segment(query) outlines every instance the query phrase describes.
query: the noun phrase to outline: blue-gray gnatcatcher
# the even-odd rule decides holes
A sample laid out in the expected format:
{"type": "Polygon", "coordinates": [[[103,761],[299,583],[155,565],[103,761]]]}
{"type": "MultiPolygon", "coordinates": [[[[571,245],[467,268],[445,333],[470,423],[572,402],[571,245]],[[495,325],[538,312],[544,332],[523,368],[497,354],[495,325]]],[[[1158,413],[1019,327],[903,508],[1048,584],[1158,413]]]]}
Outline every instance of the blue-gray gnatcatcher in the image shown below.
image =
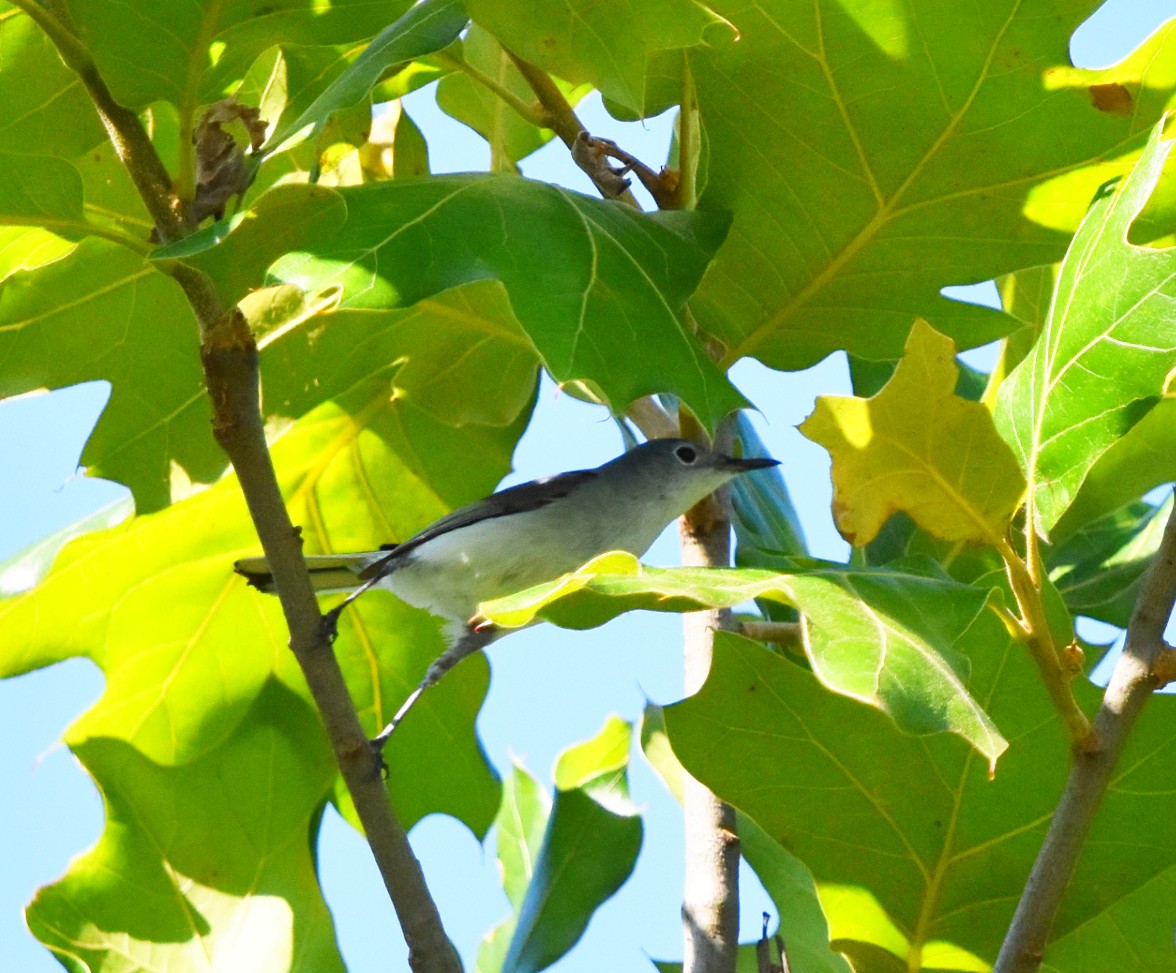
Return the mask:
{"type": "MultiPolygon", "coordinates": [[[[574,570],[601,553],[619,549],[640,557],[670,522],[739,474],[775,465],[777,460],[762,458],[736,459],[683,439],[652,440],[595,469],[569,472],[509,488],[456,510],[401,543],[378,551],[305,557],[316,592],[351,592],[346,600],[325,616],[332,636],[340,611],[360,594],[374,586],[387,589],[407,603],[445,619],[451,646],[432,664],[420,684],[373,743],[380,748],[421,693],[461,660],[486,646],[501,633],[491,627],[473,626],[479,603],[520,591],[574,570]]],[[[264,557],[236,561],[235,569],[260,590],[273,592],[273,580],[264,557]]]]}

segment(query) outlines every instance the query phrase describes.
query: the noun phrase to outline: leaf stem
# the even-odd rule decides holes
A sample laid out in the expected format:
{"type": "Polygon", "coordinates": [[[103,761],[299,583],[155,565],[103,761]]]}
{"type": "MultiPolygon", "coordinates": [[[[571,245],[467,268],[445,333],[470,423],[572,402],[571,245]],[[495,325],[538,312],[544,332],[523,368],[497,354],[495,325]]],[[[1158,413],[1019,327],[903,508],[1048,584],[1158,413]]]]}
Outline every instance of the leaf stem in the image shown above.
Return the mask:
{"type": "Polygon", "coordinates": [[[489,90],[509,106],[527,122],[539,128],[553,129],[552,119],[544,108],[529,104],[496,80],[467,62],[462,55],[441,51],[433,55],[438,61],[449,64],[489,90]]]}
{"type": "Polygon", "coordinates": [[[678,181],[673,191],[674,209],[694,209],[697,202],[697,172],[698,156],[697,97],[688,53],[684,49],[682,53],[683,61],[682,92],[678,120],[678,181]]]}
{"type": "Polygon", "coordinates": [[[1050,628],[1041,596],[1041,589],[1033,580],[1025,563],[1004,538],[998,538],[995,546],[1005,563],[1007,576],[1020,611],[1019,625],[1023,630],[1024,640],[1038,668],[1054,706],[1063,720],[1075,752],[1085,752],[1097,748],[1098,742],[1088,718],[1078,705],[1072,691],[1073,671],[1061,647],[1057,645],[1050,628]]]}
{"type": "Polygon", "coordinates": [[[1168,676],[1165,659],[1172,650],[1164,644],[1163,633],[1176,601],[1176,517],[1170,517],[1161,544],[1141,581],[1139,598],[1128,626],[1124,650],[1115,667],[1094,724],[1100,744],[1096,751],[1075,753],[1067,783],[1001,949],[993,973],[1032,973],[1040,967],[1060,902],[1127,739],[1146,702],[1168,676]]]}

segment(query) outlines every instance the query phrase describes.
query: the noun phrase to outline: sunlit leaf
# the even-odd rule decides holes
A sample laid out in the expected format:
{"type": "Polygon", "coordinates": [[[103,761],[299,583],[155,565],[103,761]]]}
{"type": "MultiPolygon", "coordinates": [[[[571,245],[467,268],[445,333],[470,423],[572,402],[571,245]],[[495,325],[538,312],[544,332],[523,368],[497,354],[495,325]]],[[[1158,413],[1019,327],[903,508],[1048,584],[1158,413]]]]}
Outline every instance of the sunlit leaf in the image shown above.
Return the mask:
{"type": "Polygon", "coordinates": [[[857,546],[868,545],[894,511],[904,511],[927,531],[946,540],[1001,543],[1013,512],[1023,495],[1024,483],[1012,453],[998,435],[987,408],[954,394],[957,376],[953,343],[922,322],[916,322],[908,340],[906,352],[891,380],[873,398],[819,397],[815,412],[800,428],[804,434],[827,448],[833,456],[834,512],[840,533],[857,546]]]}
{"type": "Polygon", "coordinates": [[[996,415],[1001,433],[1014,449],[1029,482],[1029,510],[1035,530],[1045,538],[1067,509],[1094,463],[1158,403],[1176,368],[1176,330],[1172,326],[1172,306],[1176,298],[1176,251],[1143,249],[1127,243],[1130,226],[1154,189],[1172,143],[1161,141],[1161,122],[1132,173],[1115,188],[1102,191],[1083,222],[1062,265],[1047,323],[1032,353],[1016,368],[1001,388],[996,415]]]}
{"type": "MultiPolygon", "coordinates": [[[[785,941],[788,958],[792,969],[814,973],[850,973],[844,958],[829,947],[829,927],[822,912],[813,878],[803,864],[745,814],[738,814],[737,825],[742,855],[753,869],[776,906],[780,933],[785,941]]],[[[684,772],[673,752],[666,736],[662,709],[651,704],[646,707],[641,727],[641,744],[643,753],[678,801],[682,800],[680,784],[684,772]]],[[[658,968],[664,971],[680,970],[681,964],[657,962],[658,968]]],[[[750,947],[741,947],[741,963],[743,951],[750,947]]]]}
{"type": "Polygon", "coordinates": [[[305,732],[316,718],[307,701],[271,680],[253,702],[249,719],[210,752],[182,767],[157,765],[122,739],[96,738],[74,745],[75,753],[100,786],[106,810],[105,830],[96,847],[73,861],[65,877],[40,890],[26,913],[29,928],[72,969],[189,969],[207,965],[272,973],[342,973],[344,968],[335,939],[332,920],[318,885],[310,835],[329,787],[334,763],[323,736],[305,732]]]}
{"type": "MultiPolygon", "coordinates": [[[[699,208],[734,213],[732,232],[691,305],[702,328],[726,346],[725,365],[750,355],[779,370],[806,368],[839,348],[875,360],[899,358],[912,317],[921,316],[966,349],[1010,333],[1021,325],[998,311],[942,297],[943,286],[987,280],[1020,268],[1057,262],[1097,185],[1126,170],[1176,88],[1172,64],[1173,23],[1163,26],[1123,63],[1095,72],[1071,67],[1069,37],[1093,9],[1092,3],[948,6],[937,0],[917,0],[904,4],[836,4],[826,9],[782,0],[754,3],[716,2],[711,5],[739,31],[739,40],[687,51],[708,147],[706,181],[699,208]],[[1131,95],[1127,114],[1104,111],[1091,99],[1092,85],[1115,82],[1131,95]]],[[[1170,199],[1163,220],[1173,222],[1170,199]]]]}
{"type": "MultiPolygon", "coordinates": [[[[971,685],[1013,742],[993,780],[983,760],[947,736],[915,738],[895,733],[879,713],[825,693],[809,672],[750,641],[720,632],[709,679],[699,694],[665,710],[670,743],[688,771],[756,821],[809,867],[823,893],[828,885],[857,890],[853,909],[825,900],[833,936],[879,949],[907,969],[931,969],[931,955],[957,957],[941,969],[980,969],[993,963],[1063,786],[1070,761],[1068,744],[1058,720],[1043,717],[1042,690],[1027,653],[1006,635],[995,615],[978,619],[971,685]]],[[[1115,773],[1054,928],[1060,940],[1079,935],[1092,923],[1107,931],[1115,917],[1130,917],[1129,900],[1152,882],[1157,892],[1167,887],[1176,856],[1176,835],[1137,826],[1163,813],[1176,782],[1176,727],[1169,698],[1159,697],[1146,710],[1115,773]]],[[[1133,955],[1170,953],[1161,969],[1171,969],[1169,924],[1132,920],[1133,955]]],[[[1084,968],[1112,971],[1124,956],[1111,939],[1082,958],[1084,968]]],[[[1080,704],[1091,708],[1099,690],[1084,681],[1074,686],[1080,704]]]]}
{"type": "Polygon", "coordinates": [[[635,609],[681,612],[716,607],[731,607],[759,597],[795,606],[804,616],[804,643],[814,670],[830,689],[884,710],[902,728],[915,734],[948,731],[961,735],[993,764],[1008,744],[967,688],[968,663],[961,650],[972,641],[978,620],[988,615],[986,592],[936,576],[890,570],[858,571],[812,563],[804,573],[783,574],[765,570],[685,568],[665,569],[643,567],[630,555],[614,551],[557,580],[480,606],[480,614],[498,624],[515,628],[539,617],[572,629],[597,626],[623,612],[635,609]]]}
{"type": "MultiPolygon", "coordinates": [[[[528,0],[466,0],[472,19],[497,37],[516,54],[570,83],[588,83],[601,90],[605,97],[640,116],[662,110],[664,106],[647,102],[650,57],[661,51],[689,48],[701,43],[708,27],[723,25],[723,19],[698,0],[664,0],[658,3],[603,4],[578,0],[564,4],[536,4],[528,0]]],[[[721,28],[728,43],[735,35],[729,24],[721,28]]]]}
{"type": "Polygon", "coordinates": [[[461,283],[492,278],[504,284],[516,317],[557,382],[592,379],[617,411],[646,393],[673,392],[709,424],[745,403],[680,319],[680,311],[725,233],[725,221],[676,211],[647,216],[617,203],[589,199],[559,188],[512,177],[461,175],[377,183],[333,191],[307,186],[280,187],[265,196],[224,235],[223,228],[210,228],[160,252],[159,257],[184,257],[213,275],[225,300],[237,300],[264,275],[311,290],[342,286],[344,307],[375,309],[403,307],[461,283]]]}
{"type": "Polygon", "coordinates": [[[382,31],[356,60],[331,81],[312,103],[291,117],[285,117],[271,135],[268,145],[278,147],[298,131],[310,125],[321,125],[332,113],[356,104],[369,92],[386,70],[398,64],[441,49],[455,40],[469,20],[459,0],[426,0],[409,8],[404,15],[382,31]]]}
{"type": "Polygon", "coordinates": [[[642,821],[628,800],[627,773],[630,726],[613,717],[597,737],[566,750],[556,764],[557,791],[548,812],[534,782],[513,793],[522,800],[500,811],[499,826],[511,829],[506,845],[513,851],[504,863],[504,881],[517,914],[496,928],[478,953],[478,973],[533,973],[554,963],[578,942],[595,910],[625,882],[634,867],[643,836],[642,821]],[[520,815],[516,826],[503,819],[515,811],[520,815]],[[534,844],[535,832],[545,825],[540,846],[534,844]],[[523,877],[527,879],[521,901],[519,895],[523,877]],[[510,935],[509,947],[503,950],[504,939],[510,935]]]}
{"type": "Polygon", "coordinates": [[[161,99],[187,110],[217,101],[241,79],[258,56],[276,44],[327,45],[351,44],[371,37],[396,20],[410,5],[410,0],[337,0],[325,5],[309,0],[253,0],[234,4],[205,0],[180,5],[156,3],[152,0],[67,0],[66,6],[82,40],[92,52],[101,73],[120,104],[138,109],[161,99]]]}

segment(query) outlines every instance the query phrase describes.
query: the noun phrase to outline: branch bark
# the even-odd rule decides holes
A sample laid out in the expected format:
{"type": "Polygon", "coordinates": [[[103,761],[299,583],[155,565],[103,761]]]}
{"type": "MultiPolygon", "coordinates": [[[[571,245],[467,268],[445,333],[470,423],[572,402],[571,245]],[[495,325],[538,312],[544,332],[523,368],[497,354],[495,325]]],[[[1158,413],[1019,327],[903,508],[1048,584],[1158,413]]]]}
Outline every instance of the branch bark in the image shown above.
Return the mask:
{"type": "MultiPolygon", "coordinates": [[[[689,973],[734,973],[738,943],[738,866],[741,852],[734,811],[684,770],[683,787],[686,858],[683,902],[684,944],[683,970],[689,973]]],[[[683,565],[687,566],[728,566],[730,561],[730,521],[723,497],[714,494],[695,507],[679,522],[683,565]]],[[[684,614],[685,693],[689,696],[699,691],[710,671],[715,630],[732,628],[731,613],[725,609],[684,614]]]]}
{"type": "Polygon", "coordinates": [[[1134,724],[1154,691],[1171,679],[1170,652],[1163,640],[1163,633],[1176,601],[1176,517],[1170,517],[1161,543],[1141,583],[1140,594],[1128,627],[1124,650],[1115,667],[1094,724],[1101,747],[1094,752],[1075,754],[1067,783],[997,959],[993,973],[1032,973],[1040,967],[1062,897],[1070,880],[1097,811],[1134,724]]]}
{"type": "MultiPolygon", "coordinates": [[[[212,403],[214,433],[236,471],[257,533],[269,561],[291,636],[290,645],[304,673],[409,947],[409,964],[416,973],[461,973],[460,958],[446,934],[406,834],[394,813],[367,738],[322,625],[322,619],[302,556],[300,535],[288,517],[266,442],[261,411],[257,347],[243,314],[235,307],[224,310],[209,277],[178,262],[159,265],[180,284],[197,318],[206,386],[212,403]]],[[[153,219],[159,239],[167,243],[192,231],[165,167],[136,113],[117,104],[84,45],[54,13],[31,0],[15,0],[16,5],[43,29],[86,88],[114,146],[153,219]]]]}

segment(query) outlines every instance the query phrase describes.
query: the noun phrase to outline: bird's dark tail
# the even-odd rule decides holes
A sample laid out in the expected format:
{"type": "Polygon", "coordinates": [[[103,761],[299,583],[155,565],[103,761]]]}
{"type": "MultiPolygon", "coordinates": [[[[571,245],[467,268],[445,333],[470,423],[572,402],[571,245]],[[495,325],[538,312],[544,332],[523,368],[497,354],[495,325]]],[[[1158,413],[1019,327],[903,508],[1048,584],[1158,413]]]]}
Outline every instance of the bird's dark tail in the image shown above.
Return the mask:
{"type": "MultiPolygon", "coordinates": [[[[367,552],[358,554],[338,555],[306,555],[307,567],[316,593],[340,593],[352,591],[361,584],[360,573],[375,560],[385,556],[387,552],[367,552]]],[[[271,594],[275,592],[273,577],[265,557],[239,559],[234,565],[235,571],[244,577],[249,584],[261,591],[271,594]]]]}

